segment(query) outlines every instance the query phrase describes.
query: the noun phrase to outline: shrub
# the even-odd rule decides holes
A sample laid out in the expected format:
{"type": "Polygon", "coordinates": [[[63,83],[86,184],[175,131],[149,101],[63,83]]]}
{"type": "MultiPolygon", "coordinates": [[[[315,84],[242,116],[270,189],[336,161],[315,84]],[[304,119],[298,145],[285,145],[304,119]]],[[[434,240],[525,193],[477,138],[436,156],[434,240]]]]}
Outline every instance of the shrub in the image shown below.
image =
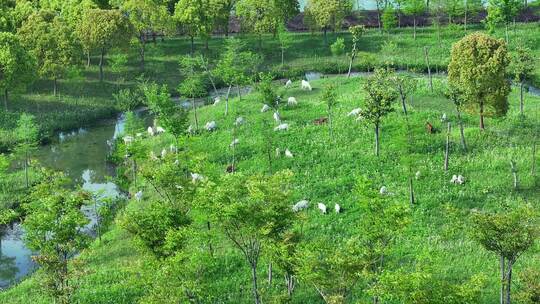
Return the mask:
{"type": "Polygon", "coordinates": [[[335,56],[342,56],[345,52],[345,42],[343,38],[337,38],[335,43],[334,43],[330,46],[332,54],[335,56]]]}

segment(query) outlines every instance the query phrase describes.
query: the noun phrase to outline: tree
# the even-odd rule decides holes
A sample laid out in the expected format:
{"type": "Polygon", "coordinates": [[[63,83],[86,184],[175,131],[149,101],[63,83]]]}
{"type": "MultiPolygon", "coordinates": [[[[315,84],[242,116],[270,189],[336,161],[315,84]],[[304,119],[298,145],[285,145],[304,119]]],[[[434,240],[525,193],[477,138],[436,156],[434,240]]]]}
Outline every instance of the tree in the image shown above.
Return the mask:
{"type": "Polygon", "coordinates": [[[398,24],[396,13],[393,7],[392,6],[388,6],[383,12],[382,17],[382,22],[384,30],[389,34],[391,30],[395,28],[398,24]]]}
{"type": "Polygon", "coordinates": [[[322,101],[326,104],[328,117],[328,122],[330,133],[330,137],[333,138],[333,115],[333,110],[337,104],[338,102],[338,96],[336,90],[337,89],[335,85],[331,84],[326,87],[321,98],[322,101]]]}
{"type": "Polygon", "coordinates": [[[251,271],[253,290],[253,297],[256,304],[261,303],[258,284],[257,268],[260,257],[263,253],[267,244],[273,244],[283,239],[284,234],[293,226],[295,215],[289,205],[290,191],[289,191],[292,174],[290,171],[282,171],[270,176],[266,176],[258,174],[249,177],[240,173],[236,173],[225,176],[219,183],[210,190],[214,191],[213,200],[213,211],[218,219],[217,223],[234,246],[241,251],[247,262],[251,271]]]}
{"type": "Polygon", "coordinates": [[[351,52],[349,55],[350,59],[348,73],[346,78],[350,78],[353,63],[358,53],[357,46],[360,40],[360,39],[365,32],[365,26],[361,25],[350,26],[349,31],[352,36],[352,40],[353,44],[351,52]]]}
{"type": "Polygon", "coordinates": [[[462,99],[463,94],[460,92],[459,88],[453,87],[450,84],[445,92],[446,97],[451,100],[455,107],[458,119],[458,121],[460,128],[460,132],[461,144],[464,151],[467,151],[467,147],[464,133],[464,129],[462,115],[462,109],[464,102],[462,99]]]}
{"type": "Polygon", "coordinates": [[[132,29],[128,19],[118,10],[91,9],[86,11],[77,27],[77,34],[84,50],[89,56],[90,52],[97,49],[100,53],[99,69],[100,81],[103,81],[103,68],[105,56],[111,48],[125,46],[129,41],[129,36],[131,35],[132,29]]]}
{"type": "Polygon", "coordinates": [[[166,7],[161,0],[124,0],[120,8],[124,12],[128,15],[129,20],[134,30],[132,33],[135,35],[137,44],[139,48],[140,64],[141,70],[144,70],[145,62],[145,56],[146,46],[149,40],[150,35],[154,36],[156,31],[168,32],[172,26],[170,16],[166,7]]]}
{"type": "Polygon", "coordinates": [[[178,91],[182,96],[186,97],[191,100],[192,106],[192,110],[194,114],[195,127],[198,132],[198,126],[197,107],[195,103],[195,98],[202,97],[207,93],[202,75],[202,74],[196,72],[196,68],[199,63],[199,58],[194,58],[187,56],[185,56],[180,59],[180,69],[184,77],[184,79],[179,86],[178,91]]]}
{"type": "Polygon", "coordinates": [[[175,4],[174,20],[179,23],[183,31],[191,40],[191,55],[195,53],[194,46],[194,38],[198,36],[207,41],[210,37],[214,28],[216,15],[215,1],[209,0],[180,0],[175,4]]]}
{"type": "Polygon", "coordinates": [[[510,209],[498,212],[475,212],[472,216],[472,237],[487,250],[495,253],[499,256],[500,264],[501,287],[500,300],[501,304],[511,304],[511,288],[513,271],[513,267],[518,258],[533,245],[535,241],[539,236],[540,231],[538,227],[538,217],[534,209],[528,205],[522,205],[517,207],[510,207],[510,209]]]}
{"type": "Polygon", "coordinates": [[[523,117],[524,113],[524,90],[525,82],[531,77],[534,70],[536,61],[530,49],[523,46],[517,46],[516,51],[512,57],[512,60],[510,64],[510,69],[514,75],[514,80],[519,83],[520,87],[520,112],[523,117]]]}
{"type": "Polygon", "coordinates": [[[379,156],[380,149],[379,144],[380,124],[385,116],[394,111],[393,102],[398,98],[398,94],[391,84],[390,74],[385,69],[376,69],[374,75],[369,77],[364,83],[363,88],[367,94],[364,107],[359,116],[366,121],[374,125],[375,139],[375,152],[376,156],[379,156]]]}
{"type": "Polygon", "coordinates": [[[294,42],[294,35],[290,32],[287,29],[284,24],[280,24],[278,27],[277,33],[280,46],[281,54],[281,65],[284,66],[285,52],[285,51],[291,47],[294,42]]]}
{"type": "Polygon", "coordinates": [[[71,29],[63,19],[55,14],[55,12],[42,10],[30,16],[19,30],[18,33],[24,46],[36,60],[39,76],[53,80],[53,94],[57,96],[57,80],[64,77],[69,67],[77,64],[79,57],[79,48],[71,29]]]}
{"type": "Polygon", "coordinates": [[[478,15],[480,11],[484,10],[484,5],[483,0],[464,0],[463,8],[464,24],[464,30],[466,31],[468,26],[468,22],[469,18],[473,18],[478,15]]]}
{"type": "Polygon", "coordinates": [[[304,10],[307,18],[313,21],[313,25],[318,29],[322,29],[324,33],[324,38],[325,44],[328,44],[327,33],[328,30],[336,30],[340,28],[345,18],[352,10],[352,1],[348,0],[309,0],[304,10]]]}
{"type": "Polygon", "coordinates": [[[249,51],[244,51],[242,42],[233,37],[226,40],[225,50],[222,54],[221,58],[217,64],[215,71],[216,75],[229,87],[226,97],[225,115],[227,115],[229,110],[229,99],[230,91],[233,86],[236,86],[238,90],[238,95],[241,99],[240,92],[240,86],[249,83],[257,70],[262,58],[249,51]]]}
{"type": "MultiPolygon", "coordinates": [[[[394,245],[401,232],[407,227],[410,222],[410,210],[408,205],[394,200],[391,196],[385,195],[381,195],[379,192],[367,178],[361,178],[357,183],[355,191],[360,201],[361,217],[358,222],[360,223],[356,232],[356,241],[362,259],[366,264],[364,273],[368,282],[368,286],[375,286],[389,263],[388,255],[392,245],[394,245]]],[[[373,302],[377,304],[379,295],[375,293],[373,302]]]]}
{"type": "Polygon", "coordinates": [[[486,25],[489,31],[492,32],[497,24],[502,23],[505,25],[505,32],[506,42],[509,42],[508,28],[510,23],[515,19],[519,12],[522,6],[522,2],[519,0],[489,0],[487,7],[488,14],[485,20],[486,25]]]}
{"type": "Polygon", "coordinates": [[[83,205],[87,204],[90,198],[89,193],[68,190],[69,179],[59,173],[48,173],[45,179],[34,188],[29,198],[29,202],[24,207],[27,214],[23,222],[23,226],[25,230],[25,243],[35,254],[34,259],[40,266],[46,277],[42,283],[51,294],[60,303],[70,303],[70,296],[74,287],[70,276],[73,266],[68,267],[68,260],[81,251],[87,245],[89,237],[84,228],[90,222],[81,209],[83,205]]]}
{"type": "Polygon", "coordinates": [[[510,91],[510,85],[506,78],[506,69],[509,63],[509,59],[505,42],[481,33],[474,33],[465,37],[453,45],[451,53],[451,57],[448,69],[448,77],[449,85],[459,88],[462,93],[465,108],[472,112],[479,112],[480,120],[480,129],[484,130],[484,115],[491,115],[498,116],[505,115],[508,109],[508,95],[510,91]]]}
{"type": "Polygon", "coordinates": [[[32,80],[33,76],[34,63],[32,58],[28,53],[16,35],[9,33],[0,32],[0,91],[3,95],[5,111],[7,112],[8,108],[8,95],[10,90],[22,88],[32,80]]]}
{"type": "Polygon", "coordinates": [[[410,15],[413,17],[413,36],[415,40],[416,38],[416,30],[417,20],[418,16],[425,12],[426,8],[426,4],[425,4],[424,0],[406,0],[405,3],[404,10],[405,14],[410,15]]]}
{"type": "Polygon", "coordinates": [[[406,103],[407,98],[411,95],[416,91],[418,81],[410,75],[402,74],[396,74],[392,79],[399,94],[401,101],[403,111],[406,116],[408,113],[406,103]]]}
{"type": "Polygon", "coordinates": [[[18,143],[16,149],[18,154],[22,155],[24,159],[24,164],[25,178],[26,188],[29,188],[29,179],[28,170],[30,153],[37,147],[39,139],[39,129],[35,121],[34,116],[29,114],[23,113],[20,117],[17,123],[17,127],[15,133],[18,143]]]}
{"type": "Polygon", "coordinates": [[[232,12],[238,0],[213,0],[216,1],[217,6],[215,18],[215,25],[221,28],[227,38],[229,35],[229,25],[231,16],[231,12],[232,12]]]}

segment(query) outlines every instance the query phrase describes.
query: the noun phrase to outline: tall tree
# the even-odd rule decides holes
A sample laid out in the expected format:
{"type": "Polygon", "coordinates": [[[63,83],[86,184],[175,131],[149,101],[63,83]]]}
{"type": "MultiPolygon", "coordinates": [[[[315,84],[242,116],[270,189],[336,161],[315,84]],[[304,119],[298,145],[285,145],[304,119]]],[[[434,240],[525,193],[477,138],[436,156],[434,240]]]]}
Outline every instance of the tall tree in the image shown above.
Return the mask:
{"type": "Polygon", "coordinates": [[[16,150],[17,154],[21,155],[23,159],[24,163],[25,181],[26,188],[28,189],[30,185],[29,180],[29,175],[28,171],[30,154],[35,149],[36,149],[39,142],[39,129],[35,121],[34,116],[24,113],[20,117],[17,123],[17,128],[15,129],[15,133],[18,143],[16,150]]]}
{"type": "Polygon", "coordinates": [[[267,244],[276,244],[284,238],[284,234],[291,228],[294,222],[295,215],[289,205],[290,193],[290,184],[292,175],[291,171],[282,171],[270,176],[258,175],[248,176],[237,173],[225,176],[219,184],[213,188],[213,210],[218,220],[218,224],[226,236],[243,255],[250,268],[253,288],[253,299],[256,304],[261,304],[258,280],[257,269],[260,258],[266,248],[267,244]]]}
{"type": "Polygon", "coordinates": [[[120,8],[124,12],[127,14],[134,30],[133,32],[135,36],[137,44],[139,48],[140,66],[141,70],[144,70],[145,62],[146,46],[150,37],[155,37],[156,32],[168,33],[172,27],[171,19],[166,5],[161,0],[124,0],[120,8]]]}
{"type": "Polygon", "coordinates": [[[30,83],[34,75],[34,60],[22,45],[19,38],[15,34],[0,32],[0,91],[3,95],[5,111],[8,110],[8,98],[9,91],[25,87],[29,83],[30,83]]]}
{"type": "Polygon", "coordinates": [[[510,70],[514,76],[514,80],[519,83],[520,87],[520,112],[523,117],[524,114],[524,89],[525,83],[532,75],[533,70],[534,72],[536,61],[531,51],[529,48],[522,46],[518,46],[515,53],[513,54],[511,63],[510,64],[510,70]]]}
{"type": "Polygon", "coordinates": [[[538,216],[536,212],[531,206],[523,205],[524,206],[512,207],[508,210],[495,213],[491,212],[477,212],[472,215],[472,232],[473,238],[483,246],[487,250],[496,253],[499,258],[499,262],[501,282],[500,304],[511,304],[511,294],[513,267],[519,257],[526,251],[531,248],[540,235],[538,216]]]}
{"type": "Polygon", "coordinates": [[[348,54],[350,59],[348,73],[346,78],[350,78],[351,74],[352,68],[353,63],[358,53],[358,44],[360,40],[360,39],[365,32],[365,26],[361,25],[350,26],[349,31],[352,35],[352,39],[353,45],[350,54],[348,54]]]}
{"type": "Polygon", "coordinates": [[[499,116],[507,114],[508,108],[508,97],[510,90],[510,85],[506,77],[506,69],[510,61],[507,51],[506,43],[502,40],[495,39],[485,34],[479,33],[475,33],[465,37],[453,45],[451,53],[451,57],[448,69],[448,81],[451,86],[459,88],[463,95],[464,105],[469,111],[478,113],[480,117],[480,129],[485,129],[484,116],[489,115],[499,116]]]}
{"type": "Polygon", "coordinates": [[[132,30],[129,20],[118,10],[112,10],[92,9],[86,11],[82,19],[77,28],[77,34],[85,51],[88,55],[92,50],[98,50],[100,54],[99,69],[100,81],[103,81],[104,74],[103,69],[105,61],[105,56],[110,49],[114,47],[124,46],[128,43],[132,30]]]}
{"type": "Polygon", "coordinates": [[[514,21],[520,10],[522,6],[522,2],[519,0],[489,0],[487,6],[488,15],[485,20],[486,25],[491,33],[497,24],[503,23],[505,27],[505,32],[506,42],[509,43],[509,36],[508,31],[510,23],[514,21]]]}
{"type": "Polygon", "coordinates": [[[352,10],[353,5],[351,0],[309,0],[304,10],[306,18],[310,19],[315,27],[318,29],[323,29],[325,44],[328,44],[327,33],[328,30],[336,30],[340,29],[345,18],[352,10]]]}
{"type": "Polygon", "coordinates": [[[216,2],[212,0],[179,0],[176,4],[173,18],[180,26],[185,34],[191,38],[191,54],[193,55],[195,51],[194,46],[194,38],[199,37],[203,39],[207,42],[211,35],[214,29],[217,8],[214,6],[216,2]]]}
{"type": "Polygon", "coordinates": [[[53,80],[53,93],[56,97],[57,91],[57,80],[63,78],[69,67],[77,64],[80,58],[79,49],[73,33],[67,23],[59,17],[52,11],[45,11],[43,10],[30,16],[19,30],[18,33],[24,46],[36,60],[39,76],[53,80]]]}
{"type": "Polygon", "coordinates": [[[398,97],[398,93],[392,86],[390,73],[384,69],[376,69],[374,75],[369,77],[364,83],[363,88],[367,94],[366,97],[364,106],[361,111],[360,117],[367,122],[373,124],[375,135],[375,155],[379,157],[380,151],[380,126],[383,118],[394,111],[393,104],[398,97]]]}
{"type": "Polygon", "coordinates": [[[413,36],[415,40],[416,38],[416,34],[417,20],[420,15],[426,11],[426,3],[422,0],[406,0],[405,3],[404,10],[405,14],[412,16],[413,20],[413,36]]]}
{"type": "Polygon", "coordinates": [[[41,281],[47,290],[59,303],[64,304],[71,303],[70,298],[74,287],[70,275],[73,270],[73,266],[68,267],[68,260],[79,252],[87,245],[89,237],[84,231],[84,227],[90,222],[80,208],[90,200],[90,195],[83,192],[73,192],[67,188],[69,180],[61,174],[55,173],[49,173],[47,177],[35,187],[29,198],[29,203],[24,206],[27,215],[23,222],[23,226],[25,230],[25,243],[35,254],[34,259],[40,266],[45,275],[45,280],[41,281]]]}

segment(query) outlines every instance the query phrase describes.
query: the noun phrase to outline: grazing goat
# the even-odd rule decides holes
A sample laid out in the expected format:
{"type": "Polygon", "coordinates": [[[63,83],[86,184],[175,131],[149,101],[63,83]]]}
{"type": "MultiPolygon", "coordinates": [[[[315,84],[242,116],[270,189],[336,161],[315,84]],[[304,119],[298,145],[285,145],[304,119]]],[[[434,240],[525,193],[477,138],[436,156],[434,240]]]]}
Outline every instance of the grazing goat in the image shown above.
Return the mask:
{"type": "Polygon", "coordinates": [[[289,78],[289,81],[288,79],[285,85],[286,88],[290,88],[292,86],[292,82],[289,78]]]}
{"type": "Polygon", "coordinates": [[[231,143],[230,146],[231,148],[239,144],[240,140],[239,142],[239,139],[235,138],[231,143]]]}
{"type": "Polygon", "coordinates": [[[154,136],[155,134],[153,127],[148,127],[147,131],[150,136],[154,136]]]}
{"type": "Polygon", "coordinates": [[[211,121],[206,123],[205,128],[206,130],[212,132],[210,131],[214,131],[217,127],[217,125],[215,121],[211,121]]]}
{"type": "Polygon", "coordinates": [[[297,105],[297,101],[295,97],[289,97],[288,100],[287,105],[290,106],[295,106],[297,105]]]}
{"type": "Polygon", "coordinates": [[[142,200],[143,196],[143,191],[141,190],[139,191],[134,195],[136,200],[140,202],[142,200]]]}
{"type": "Polygon", "coordinates": [[[327,213],[327,209],[326,205],[322,203],[318,203],[318,207],[324,215],[325,214],[327,213]]]}
{"type": "Polygon", "coordinates": [[[192,178],[192,183],[195,183],[199,181],[203,181],[204,177],[200,174],[196,173],[190,173],[192,178]]]}
{"type": "Polygon", "coordinates": [[[234,124],[235,126],[239,126],[243,124],[244,124],[245,121],[243,117],[238,117],[235,122],[234,124]]]}
{"type": "Polygon", "coordinates": [[[276,157],[280,157],[281,153],[281,151],[279,147],[277,149],[276,147],[275,154],[276,152],[276,157]]]}
{"type": "Polygon", "coordinates": [[[336,213],[339,214],[341,211],[341,207],[340,205],[336,203],[334,208],[336,213]]]}
{"type": "Polygon", "coordinates": [[[134,138],[131,136],[125,136],[123,139],[124,142],[127,146],[127,144],[131,144],[133,142],[134,138]]]}
{"type": "Polygon", "coordinates": [[[434,125],[430,124],[432,123],[426,122],[426,130],[428,134],[434,134],[439,133],[439,130],[432,126],[434,125]]]}
{"type": "Polygon", "coordinates": [[[284,154],[286,154],[284,155],[288,158],[292,158],[294,157],[292,153],[289,149],[286,149],[284,154]]]}
{"type": "Polygon", "coordinates": [[[361,112],[361,108],[356,108],[354,109],[346,115],[349,116],[359,116],[361,112]]]}
{"type": "Polygon", "coordinates": [[[312,122],[316,125],[322,125],[328,123],[328,118],[326,117],[323,117],[316,119],[312,122]]]}
{"type": "Polygon", "coordinates": [[[273,117],[273,119],[277,122],[275,123],[279,123],[281,122],[281,118],[279,113],[278,112],[274,112],[273,117]]]}
{"type": "Polygon", "coordinates": [[[170,152],[173,153],[177,153],[178,151],[178,149],[175,145],[171,144],[169,148],[170,152]]]}
{"type": "Polygon", "coordinates": [[[165,129],[159,126],[157,127],[156,128],[156,132],[154,133],[158,134],[161,134],[166,132],[165,129]]]}
{"type": "Polygon", "coordinates": [[[382,186],[380,189],[380,191],[379,191],[381,195],[385,195],[388,194],[388,191],[386,186],[382,186]]]}
{"type": "Polygon", "coordinates": [[[421,172],[419,171],[417,171],[415,175],[415,177],[417,180],[420,179],[421,175],[421,172]]]}
{"type": "Polygon", "coordinates": [[[287,123],[282,123],[284,124],[281,124],[274,128],[274,131],[283,131],[288,130],[289,126],[287,123]]]}
{"type": "Polygon", "coordinates": [[[164,148],[161,152],[161,158],[164,159],[167,155],[167,150],[165,149],[164,148]]]}
{"type": "Polygon", "coordinates": [[[215,97],[214,100],[213,105],[215,106],[219,104],[221,100],[220,97],[215,97]]]}
{"type": "Polygon", "coordinates": [[[159,160],[159,159],[154,152],[155,151],[151,151],[150,154],[150,158],[152,161],[156,161],[159,160]]]}
{"type": "Polygon", "coordinates": [[[187,132],[190,134],[193,134],[194,133],[194,129],[192,125],[189,125],[188,130],[187,128],[187,132]]]}
{"type": "Polygon", "coordinates": [[[465,178],[461,175],[453,175],[451,181],[449,182],[456,184],[461,185],[465,183],[465,178]]]}
{"type": "Polygon", "coordinates": [[[261,110],[261,114],[262,113],[266,112],[271,109],[270,108],[267,104],[264,104],[261,110]]]}
{"type": "Polygon", "coordinates": [[[441,118],[441,122],[446,122],[447,120],[447,114],[445,113],[444,112],[441,118]]]}
{"type": "Polygon", "coordinates": [[[292,207],[292,209],[294,212],[298,212],[302,210],[307,209],[309,206],[309,202],[306,200],[302,200],[298,202],[292,207]]]}
{"type": "Polygon", "coordinates": [[[312,91],[312,88],[309,82],[305,80],[302,80],[301,85],[301,89],[304,90],[312,91]]]}

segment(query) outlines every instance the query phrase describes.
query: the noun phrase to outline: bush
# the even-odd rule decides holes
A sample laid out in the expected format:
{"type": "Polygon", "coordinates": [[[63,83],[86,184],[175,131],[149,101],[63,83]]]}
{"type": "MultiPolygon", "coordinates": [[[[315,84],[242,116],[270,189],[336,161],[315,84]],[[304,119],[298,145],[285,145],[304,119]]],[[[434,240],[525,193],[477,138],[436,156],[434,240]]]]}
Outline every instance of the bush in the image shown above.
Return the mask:
{"type": "Polygon", "coordinates": [[[335,56],[342,56],[345,52],[345,42],[343,38],[337,38],[335,43],[334,43],[330,46],[332,54],[335,56]]]}

